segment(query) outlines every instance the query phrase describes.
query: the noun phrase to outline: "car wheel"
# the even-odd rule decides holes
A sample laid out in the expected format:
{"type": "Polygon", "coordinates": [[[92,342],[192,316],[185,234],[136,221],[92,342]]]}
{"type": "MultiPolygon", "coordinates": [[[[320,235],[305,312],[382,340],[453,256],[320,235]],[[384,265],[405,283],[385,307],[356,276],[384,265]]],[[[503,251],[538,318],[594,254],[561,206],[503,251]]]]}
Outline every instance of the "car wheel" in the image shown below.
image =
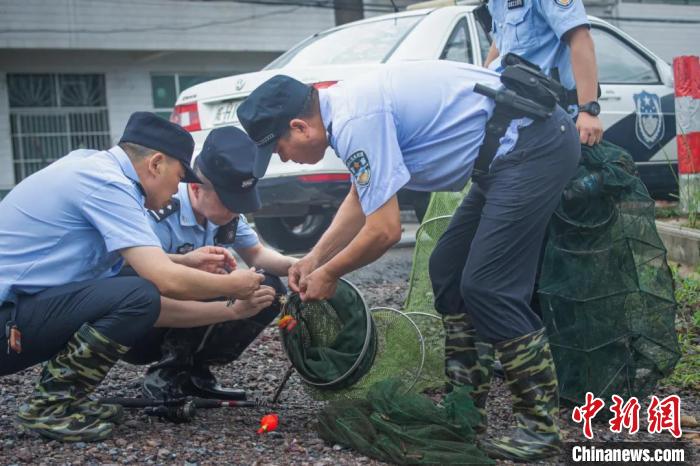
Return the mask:
{"type": "Polygon", "coordinates": [[[287,253],[305,251],[311,249],[321,237],[332,221],[333,214],[329,212],[321,212],[323,213],[309,214],[304,216],[284,217],[262,217],[254,219],[257,231],[268,244],[275,248],[287,253]]]}

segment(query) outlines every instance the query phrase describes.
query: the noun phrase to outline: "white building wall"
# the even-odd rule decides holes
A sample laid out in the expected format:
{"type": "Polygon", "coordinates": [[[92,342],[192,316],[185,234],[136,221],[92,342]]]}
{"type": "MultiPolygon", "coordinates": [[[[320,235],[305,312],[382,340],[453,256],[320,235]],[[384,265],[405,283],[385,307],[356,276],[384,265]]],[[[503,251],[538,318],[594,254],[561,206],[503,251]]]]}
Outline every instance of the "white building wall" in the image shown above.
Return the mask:
{"type": "Polygon", "coordinates": [[[332,9],[302,7],[294,5],[259,5],[231,2],[207,2],[172,0],[0,0],[0,48],[139,50],[277,51],[283,51],[305,37],[334,25],[334,13],[332,9]]]}
{"type": "Polygon", "coordinates": [[[274,59],[279,53],[194,52],[170,52],[166,53],[110,51],[28,50],[0,50],[0,190],[9,189],[14,185],[14,174],[8,99],[6,80],[6,73],[100,73],[105,75],[105,80],[111,139],[114,144],[118,141],[129,117],[135,111],[153,111],[151,79],[152,74],[182,73],[187,74],[235,74],[258,70],[274,59]]]}

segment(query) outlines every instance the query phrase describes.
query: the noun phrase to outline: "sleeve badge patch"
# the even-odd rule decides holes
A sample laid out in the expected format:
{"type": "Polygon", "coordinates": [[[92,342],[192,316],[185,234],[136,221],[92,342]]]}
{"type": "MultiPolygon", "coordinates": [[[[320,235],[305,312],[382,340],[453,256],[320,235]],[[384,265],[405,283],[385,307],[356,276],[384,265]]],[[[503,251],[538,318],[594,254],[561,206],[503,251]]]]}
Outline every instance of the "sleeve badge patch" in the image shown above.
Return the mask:
{"type": "Polygon", "coordinates": [[[563,8],[567,8],[571,6],[574,2],[574,0],[554,0],[555,3],[559,6],[563,8]]]}
{"type": "Polygon", "coordinates": [[[369,184],[371,177],[371,171],[369,161],[364,151],[357,151],[350,155],[346,162],[347,167],[359,186],[365,186],[369,184]]]}

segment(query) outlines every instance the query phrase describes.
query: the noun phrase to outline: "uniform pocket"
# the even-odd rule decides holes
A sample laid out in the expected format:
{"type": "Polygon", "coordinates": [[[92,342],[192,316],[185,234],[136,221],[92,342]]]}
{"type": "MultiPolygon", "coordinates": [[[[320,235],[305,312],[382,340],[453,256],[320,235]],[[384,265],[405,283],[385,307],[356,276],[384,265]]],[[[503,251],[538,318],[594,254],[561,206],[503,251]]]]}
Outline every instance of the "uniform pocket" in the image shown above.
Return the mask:
{"type": "Polygon", "coordinates": [[[532,4],[528,2],[522,7],[511,10],[507,10],[504,18],[503,33],[505,42],[510,45],[510,51],[518,51],[538,44],[538,39],[537,32],[534,30],[532,16],[534,13],[532,10],[532,4]]]}

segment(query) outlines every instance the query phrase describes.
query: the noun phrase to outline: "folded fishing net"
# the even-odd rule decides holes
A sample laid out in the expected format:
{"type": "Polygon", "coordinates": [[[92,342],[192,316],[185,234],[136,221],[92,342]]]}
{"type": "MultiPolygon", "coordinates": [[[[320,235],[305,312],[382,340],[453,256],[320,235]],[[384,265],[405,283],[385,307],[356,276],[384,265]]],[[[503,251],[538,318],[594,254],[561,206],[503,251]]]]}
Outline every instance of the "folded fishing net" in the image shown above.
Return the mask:
{"type": "Polygon", "coordinates": [[[352,448],[368,456],[396,464],[495,464],[484,453],[477,448],[474,427],[480,420],[469,393],[471,387],[458,387],[439,404],[426,396],[408,392],[400,380],[388,379],[373,385],[363,400],[345,400],[332,402],[320,413],[317,430],[324,440],[352,448]]]}

